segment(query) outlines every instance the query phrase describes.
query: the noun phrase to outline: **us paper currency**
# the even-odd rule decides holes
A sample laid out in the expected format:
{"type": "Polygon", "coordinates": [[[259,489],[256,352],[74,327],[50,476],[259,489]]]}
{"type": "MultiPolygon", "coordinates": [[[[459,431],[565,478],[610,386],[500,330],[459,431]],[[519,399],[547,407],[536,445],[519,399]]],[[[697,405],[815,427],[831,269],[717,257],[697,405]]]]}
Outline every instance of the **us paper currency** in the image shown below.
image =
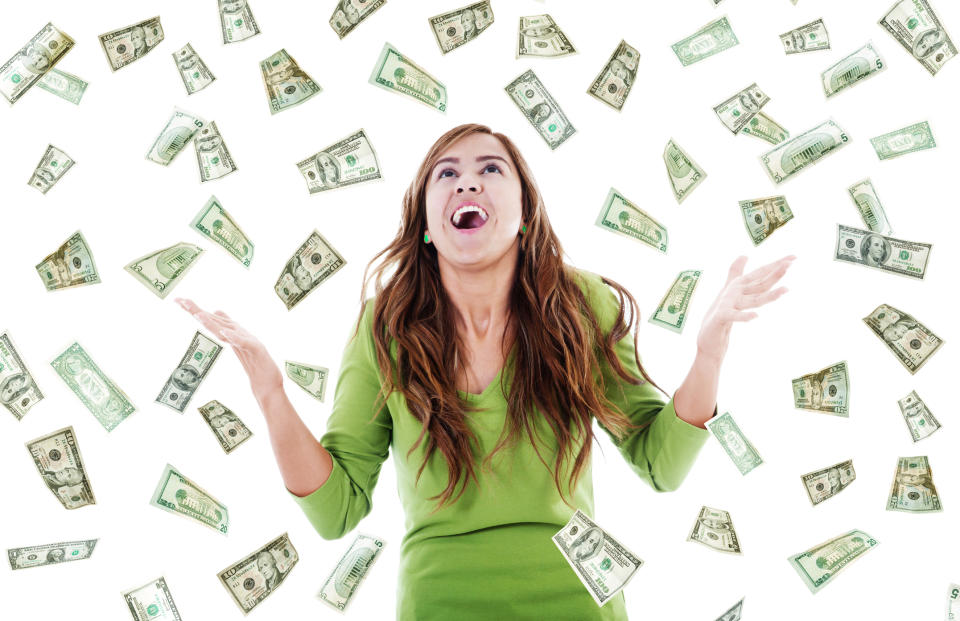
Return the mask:
{"type": "Polygon", "coordinates": [[[45,288],[49,291],[94,284],[101,283],[90,246],[79,230],[73,234],[53,253],[44,258],[35,268],[43,281],[45,288]]]}
{"type": "Polygon", "coordinates": [[[833,65],[821,74],[822,87],[826,96],[830,97],[864,79],[872,76],[886,69],[885,62],[869,41],[865,45],[833,65]]]}
{"type": "Polygon", "coordinates": [[[87,559],[92,555],[98,539],[64,542],[59,542],[26,547],[8,549],[8,559],[11,569],[15,570],[87,559]]]}
{"type": "Polygon", "coordinates": [[[201,181],[204,182],[220,178],[237,170],[237,167],[214,121],[210,121],[206,126],[199,130],[195,137],[194,141],[201,181]]]}
{"type": "Polygon", "coordinates": [[[767,238],[776,230],[784,225],[793,218],[793,214],[784,196],[773,196],[757,199],[744,200],[739,202],[746,228],[755,246],[759,244],[767,238]]]}
{"type": "Polygon", "coordinates": [[[159,15],[132,25],[99,35],[99,39],[112,70],[115,71],[141,58],[164,40],[164,34],[159,15]]]}
{"type": "Polygon", "coordinates": [[[216,197],[212,195],[190,223],[190,228],[213,241],[225,249],[228,253],[245,267],[249,268],[254,254],[254,244],[225,209],[216,197]]]}
{"type": "Polygon", "coordinates": [[[739,133],[770,99],[755,83],[733,95],[713,108],[721,122],[734,134],[739,133]]]}
{"type": "Polygon", "coordinates": [[[339,0],[329,21],[331,27],[341,40],[358,25],[378,9],[385,4],[386,0],[339,0]]]}
{"type": "Polygon", "coordinates": [[[791,54],[830,49],[829,34],[821,18],[807,24],[800,26],[780,35],[781,40],[786,54],[791,54]]]}
{"type": "Polygon", "coordinates": [[[261,33],[249,5],[249,0],[218,0],[219,12],[221,17],[222,39],[224,44],[233,43],[247,39],[261,33]]]}
{"type": "Polygon", "coordinates": [[[49,144],[41,160],[38,164],[28,184],[39,189],[44,194],[59,181],[62,176],[74,165],[75,161],[63,151],[49,144]]]}
{"type": "Polygon", "coordinates": [[[960,585],[955,584],[951,584],[948,590],[947,612],[946,617],[947,621],[954,621],[960,618],[960,585]]]}
{"type": "Polygon", "coordinates": [[[111,431],[137,410],[126,393],[100,369],[87,352],[78,342],[74,342],[50,363],[60,377],[107,431],[111,431]]]}
{"type": "Polygon", "coordinates": [[[688,536],[687,541],[697,542],[718,551],[735,554],[741,554],[741,547],[729,513],[723,510],[702,506],[697,519],[688,536]]]}
{"type": "Polygon", "coordinates": [[[235,413],[217,400],[212,400],[198,408],[205,421],[218,440],[224,452],[228,454],[253,435],[249,429],[239,418],[235,413]]]}
{"type": "Polygon", "coordinates": [[[204,251],[201,247],[185,242],[179,242],[169,247],[152,252],[139,258],[124,266],[124,270],[161,299],[165,298],[184,277],[204,251]]]}
{"type": "Polygon", "coordinates": [[[766,141],[771,144],[776,145],[781,143],[789,137],[789,132],[768,116],[759,110],[742,129],[741,133],[757,137],[766,141]]]}
{"type": "Polygon", "coordinates": [[[927,120],[869,139],[879,159],[884,160],[900,156],[905,154],[936,147],[936,142],[927,120]]]}
{"type": "Polygon", "coordinates": [[[203,334],[197,331],[176,369],[172,372],[155,401],[182,413],[200,384],[206,376],[223,348],[217,343],[203,334]]]}
{"type": "Polygon", "coordinates": [[[781,183],[805,167],[819,161],[826,155],[845,145],[849,140],[844,131],[832,120],[827,120],[816,127],[800,135],[783,142],[760,157],[761,163],[774,183],[781,183]]]}
{"type": "Polygon", "coordinates": [[[287,262],[275,285],[275,291],[289,311],[311,292],[344,266],[347,262],[318,231],[314,230],[287,262]]]}
{"type": "Polygon", "coordinates": [[[49,22],[37,33],[16,54],[0,67],[0,92],[10,104],[14,104],[56,64],[74,46],[74,40],[51,24],[49,22]]]}
{"type": "Polygon", "coordinates": [[[168,463],[164,468],[163,472],[150,500],[151,506],[189,518],[223,534],[227,535],[229,526],[229,514],[226,506],[181,473],[173,466],[168,463]]]}
{"type": "Polygon", "coordinates": [[[735,604],[715,621],[741,621],[741,619],[743,604],[745,598],[741,598],[741,600],[735,604]]]}
{"type": "Polygon", "coordinates": [[[363,128],[336,142],[313,155],[297,163],[298,168],[306,181],[310,194],[317,193],[381,178],[380,165],[375,151],[363,128]]]}
{"type": "Polygon", "coordinates": [[[340,611],[344,611],[352,599],[357,589],[378,557],[385,543],[379,538],[364,534],[357,534],[349,549],[341,558],[333,571],[324,583],[317,596],[323,601],[340,611]]]}
{"type": "Polygon", "coordinates": [[[817,545],[804,552],[792,555],[787,560],[800,576],[806,586],[815,594],[833,579],[851,563],[878,544],[877,540],[861,530],[851,530],[851,531],[817,545]]]}
{"type": "Polygon", "coordinates": [[[515,58],[528,57],[543,57],[550,58],[572,55],[578,53],[573,44],[548,13],[543,15],[523,16],[519,18],[518,35],[518,42],[515,58]]]}
{"type": "Polygon", "coordinates": [[[122,593],[130,611],[134,621],[181,621],[181,617],[164,578],[162,576],[140,587],[122,593]]]}
{"type": "Polygon", "coordinates": [[[922,513],[937,512],[942,511],[941,503],[934,483],[928,457],[924,456],[898,457],[898,462],[886,509],[905,512],[922,513]]]}
{"type": "Polygon", "coordinates": [[[680,273],[650,318],[649,322],[680,334],[686,322],[686,317],[691,300],[702,273],[700,270],[687,270],[680,273]]]}
{"type": "Polygon", "coordinates": [[[671,137],[664,148],[663,156],[672,190],[679,205],[707,176],[703,170],[671,137]]]}
{"type": "Polygon", "coordinates": [[[937,351],[944,341],[910,315],[886,304],[881,304],[868,316],[863,319],[864,323],[885,343],[888,348],[911,374],[915,374],[932,355],[937,351]]]}
{"type": "Polygon", "coordinates": [[[957,55],[957,50],[927,0],[898,0],[877,23],[882,26],[919,62],[934,76],[945,63],[957,55]]]}
{"type": "Polygon", "coordinates": [[[617,110],[621,110],[636,78],[637,69],[640,53],[622,39],[605,65],[586,92],[617,110]]]}
{"type": "Polygon", "coordinates": [[[849,417],[849,376],[846,361],[841,361],[828,367],[792,380],[792,386],[795,408],[827,413],[843,417],[849,417]]]}
{"type": "Polygon", "coordinates": [[[623,589],[639,568],[643,565],[643,561],[589,518],[585,513],[577,509],[563,528],[551,538],[596,603],[601,607],[623,589]]]}
{"type": "Polygon", "coordinates": [[[195,93],[209,86],[216,78],[203,61],[188,42],[186,45],[172,55],[180,74],[188,95],[195,93]]]}
{"type": "Polygon", "coordinates": [[[38,402],[45,398],[33,376],[20,356],[8,332],[0,332],[0,401],[19,421],[38,402]]]}
{"type": "Polygon", "coordinates": [[[166,166],[183,150],[188,142],[193,138],[197,131],[205,127],[206,121],[198,116],[175,107],[168,121],[151,146],[145,157],[154,162],[166,166]]]}
{"type": "Polygon", "coordinates": [[[323,402],[329,374],[328,368],[296,362],[289,361],[285,361],[285,367],[286,375],[305,391],[319,401],[323,402]]]}
{"type": "Polygon", "coordinates": [[[431,17],[428,20],[442,53],[445,54],[474,39],[494,22],[494,16],[489,0],[483,0],[464,7],[431,17]]]}
{"type": "Polygon", "coordinates": [[[281,49],[260,63],[260,69],[272,115],[300,104],[323,90],[306,72],[301,69],[293,57],[288,54],[285,49],[281,49]]]}
{"type": "Polygon", "coordinates": [[[673,51],[684,67],[693,64],[739,44],[738,40],[725,15],[702,27],[696,32],[672,45],[673,51]]]}
{"type": "Polygon", "coordinates": [[[286,532],[272,541],[218,573],[218,577],[242,611],[247,614],[267,597],[279,586],[300,559],[286,532]]]}
{"type": "Polygon", "coordinates": [[[942,426],[915,391],[912,391],[905,397],[897,401],[912,438],[916,442],[930,436],[942,426]]]}
{"type": "Polygon", "coordinates": [[[74,509],[88,505],[97,504],[81,456],[72,425],[27,442],[26,445],[43,480],[54,495],[66,509],[74,509]]]}
{"type": "Polygon", "coordinates": [[[665,254],[668,246],[668,237],[666,228],[622,195],[615,188],[611,187],[598,216],[595,225],[618,234],[637,240],[665,254]]]}
{"type": "Polygon", "coordinates": [[[76,76],[60,70],[56,68],[52,68],[44,74],[37,83],[38,88],[56,95],[67,101],[78,105],[82,98],[88,83],[80,78],[76,76]]]}
{"type": "Polygon", "coordinates": [[[448,97],[445,85],[424,70],[407,57],[402,54],[390,43],[386,41],[368,79],[369,83],[389,91],[404,95],[442,112],[446,111],[448,97]]]}
{"type": "Polygon", "coordinates": [[[814,506],[832,497],[851,484],[856,478],[856,473],[852,464],[852,460],[847,460],[822,469],[801,475],[801,480],[811,501],[814,506]]]}
{"type": "Polygon", "coordinates": [[[514,103],[551,149],[555,149],[577,132],[551,94],[532,70],[527,70],[512,81],[505,87],[505,91],[514,103]]]}
{"type": "Polygon", "coordinates": [[[885,210],[870,179],[866,178],[849,187],[848,192],[856,205],[863,221],[870,231],[884,235],[889,235],[893,232],[886,215],[885,210]]]}
{"type": "Polygon", "coordinates": [[[927,243],[912,242],[882,235],[868,230],[859,229],[838,224],[837,237],[834,260],[844,262],[855,263],[883,271],[920,280],[924,279],[932,245],[927,243]]]}
{"type": "Polygon", "coordinates": [[[716,438],[728,456],[734,463],[743,476],[763,463],[763,459],[745,436],[728,411],[723,414],[712,418],[706,421],[705,425],[716,438]]]}

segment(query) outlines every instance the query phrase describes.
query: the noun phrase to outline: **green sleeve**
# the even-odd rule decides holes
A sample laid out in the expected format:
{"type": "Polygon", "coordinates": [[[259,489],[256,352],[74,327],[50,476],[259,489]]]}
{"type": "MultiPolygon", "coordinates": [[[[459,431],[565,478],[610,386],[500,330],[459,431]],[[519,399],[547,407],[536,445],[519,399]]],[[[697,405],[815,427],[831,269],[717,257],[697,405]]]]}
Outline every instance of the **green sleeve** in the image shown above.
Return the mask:
{"type": "Polygon", "coordinates": [[[381,384],[376,359],[372,328],[373,303],[368,300],[362,316],[359,334],[351,337],[344,351],[335,390],[334,402],[325,433],[319,442],[331,453],[333,468],[328,478],[318,489],[304,497],[300,497],[287,490],[304,512],[312,525],[323,538],[328,540],[340,538],[353,529],[372,509],[372,496],[383,462],[387,459],[392,433],[392,421],[386,406],[382,406],[373,422],[375,401],[381,384]]]}

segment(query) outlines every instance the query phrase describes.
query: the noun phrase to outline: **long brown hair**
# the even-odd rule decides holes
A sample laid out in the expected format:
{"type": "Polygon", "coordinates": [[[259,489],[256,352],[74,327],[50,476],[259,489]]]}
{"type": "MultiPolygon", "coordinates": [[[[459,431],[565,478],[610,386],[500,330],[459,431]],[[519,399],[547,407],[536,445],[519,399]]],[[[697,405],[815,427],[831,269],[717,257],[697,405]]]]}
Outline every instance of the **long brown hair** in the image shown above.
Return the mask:
{"type": "Polygon", "coordinates": [[[558,449],[553,469],[554,482],[565,504],[559,478],[563,462],[574,449],[574,438],[585,434],[581,450],[576,455],[570,486],[572,490],[590,457],[593,415],[619,440],[647,424],[635,425],[606,396],[598,359],[598,348],[617,374],[634,386],[650,380],[640,363],[634,331],[634,353],[642,378],[632,377],[621,364],[613,348],[640,317],[633,295],[616,282],[601,278],[619,294],[620,307],[612,330],[605,338],[598,321],[575,278],[575,269],[564,263],[562,246],[551,226],[535,180],[523,156],[509,138],[481,124],[463,124],[445,133],[430,147],[403,198],[401,224],[394,240],[366,265],[361,293],[362,308],[369,279],[376,275],[373,321],[377,360],[383,382],[378,397],[385,399],[397,389],[404,395],[409,411],[423,426],[407,457],[427,434],[426,454],[417,474],[417,482],[434,450],[439,449],[446,461],[449,475],[447,484],[434,511],[460,498],[470,477],[478,484],[471,445],[477,441],[463,414],[479,409],[459,399],[452,370],[464,347],[455,326],[455,310],[441,282],[436,247],[422,242],[421,231],[426,229],[425,196],[429,175],[437,159],[451,144],[471,134],[482,133],[496,137],[509,153],[519,174],[522,191],[522,219],[528,230],[519,237],[517,266],[509,302],[507,325],[513,324],[517,348],[512,370],[505,368],[499,380],[513,376],[508,398],[507,426],[483,465],[509,443],[515,443],[524,429],[540,460],[549,469],[534,441],[532,404],[537,408],[555,433],[558,449]],[[385,286],[380,282],[384,272],[394,265],[397,269],[385,286]],[[630,320],[624,324],[624,296],[630,302],[630,320]],[[383,261],[368,278],[369,266],[386,253],[383,261]],[[397,342],[396,365],[390,355],[391,338],[397,342]],[[457,497],[450,499],[461,477],[466,480],[457,497]],[[537,390],[544,386],[555,387],[552,391],[537,390]]]}

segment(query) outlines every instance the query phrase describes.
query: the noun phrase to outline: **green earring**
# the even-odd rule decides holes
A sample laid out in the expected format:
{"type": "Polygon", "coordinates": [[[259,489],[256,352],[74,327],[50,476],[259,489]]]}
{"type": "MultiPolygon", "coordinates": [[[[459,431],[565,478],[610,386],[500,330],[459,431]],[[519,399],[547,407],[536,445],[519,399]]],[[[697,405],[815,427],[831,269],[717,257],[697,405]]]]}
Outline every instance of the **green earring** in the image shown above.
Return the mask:
{"type": "Polygon", "coordinates": [[[430,242],[429,241],[429,237],[428,233],[425,233],[424,236],[424,243],[430,242]]]}
{"type": "Polygon", "coordinates": [[[526,233],[527,228],[525,224],[521,226],[521,234],[526,233]]]}

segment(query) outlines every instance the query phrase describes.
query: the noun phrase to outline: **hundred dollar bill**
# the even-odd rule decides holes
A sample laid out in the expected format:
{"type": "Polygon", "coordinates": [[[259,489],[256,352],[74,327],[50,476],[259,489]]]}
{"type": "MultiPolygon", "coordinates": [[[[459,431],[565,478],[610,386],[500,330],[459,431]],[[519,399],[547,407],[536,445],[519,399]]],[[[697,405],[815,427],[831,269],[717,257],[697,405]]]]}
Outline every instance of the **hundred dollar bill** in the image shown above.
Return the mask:
{"type": "Polygon", "coordinates": [[[517,107],[541,136],[551,149],[555,149],[576,133],[576,129],[570,122],[559,105],[537,76],[532,70],[527,70],[512,81],[505,87],[505,91],[517,107]]]}
{"type": "Polygon", "coordinates": [[[848,143],[849,139],[843,130],[832,120],[828,120],[800,135],[781,143],[760,157],[761,163],[772,180],[778,185],[808,165],[815,163],[828,154],[848,143]]]}
{"type": "Polygon", "coordinates": [[[838,224],[837,237],[834,260],[844,262],[855,263],[876,269],[920,280],[924,279],[928,260],[932,245],[925,243],[907,241],[864,230],[838,224]]]}
{"type": "Polygon", "coordinates": [[[74,46],[74,40],[48,22],[21,50],[0,67],[0,92],[10,104],[14,104],[56,64],[74,46]]]}
{"type": "Polygon", "coordinates": [[[279,586],[300,559],[286,532],[272,541],[218,573],[218,577],[242,611],[247,614],[274,591],[279,586]]]}
{"type": "Polygon", "coordinates": [[[145,55],[164,40],[164,33],[159,16],[157,16],[132,25],[99,35],[99,39],[112,70],[115,71],[134,62],[145,55]]]}
{"type": "Polygon", "coordinates": [[[528,57],[558,57],[576,54],[577,50],[569,39],[548,13],[543,15],[523,16],[519,17],[518,38],[518,44],[515,58],[528,57]]]}
{"type": "Polygon", "coordinates": [[[79,230],[73,234],[53,253],[44,258],[35,268],[43,281],[47,291],[101,283],[90,247],[79,230]]]}
{"type": "Polygon", "coordinates": [[[494,16],[489,0],[483,0],[464,7],[431,17],[428,20],[442,53],[445,54],[474,39],[494,22],[494,16]]]}
{"type": "Polygon", "coordinates": [[[357,534],[348,551],[342,556],[334,570],[327,579],[318,594],[319,599],[329,604],[339,611],[344,611],[361,583],[378,557],[385,543],[379,538],[364,534],[357,534]]]}
{"type": "Polygon", "coordinates": [[[745,598],[740,598],[742,599],[733,606],[722,615],[715,621],[741,621],[743,603],[745,598]]]}
{"type": "Polygon", "coordinates": [[[229,516],[227,507],[181,473],[174,467],[167,463],[161,477],[150,500],[151,505],[169,512],[190,518],[225,535],[229,532],[229,516]]]}
{"type": "Polygon", "coordinates": [[[738,40],[725,15],[707,24],[691,35],[673,44],[672,49],[684,67],[693,64],[739,44],[738,40]]]}
{"type": "Polygon", "coordinates": [[[741,554],[741,548],[730,514],[726,511],[706,506],[702,506],[697,519],[688,536],[687,541],[697,542],[716,550],[734,554],[741,554]]]}
{"type": "Polygon", "coordinates": [[[222,349],[217,343],[198,331],[194,335],[192,341],[177,367],[168,378],[155,401],[182,413],[202,381],[206,376],[222,349]]]}
{"type": "Polygon", "coordinates": [[[870,231],[884,235],[891,235],[893,231],[888,221],[884,208],[870,179],[866,178],[849,187],[848,192],[855,203],[864,222],[870,231]]]}
{"type": "Polygon", "coordinates": [[[954,621],[960,618],[960,585],[955,584],[951,584],[948,590],[947,613],[946,617],[947,621],[954,621]]]}
{"type": "Polygon", "coordinates": [[[788,557],[789,563],[798,573],[806,586],[815,594],[852,562],[877,545],[878,541],[863,531],[851,529],[851,531],[817,545],[806,551],[788,557]]]}
{"type": "Polygon", "coordinates": [[[358,25],[384,4],[387,0],[339,0],[329,21],[331,27],[341,40],[358,25]]]}
{"type": "Polygon", "coordinates": [[[16,570],[88,559],[92,555],[98,539],[61,542],[24,547],[8,549],[8,559],[12,570],[16,570]]]}
{"type": "Polygon", "coordinates": [[[130,611],[134,621],[181,621],[181,617],[164,578],[162,576],[140,587],[122,593],[130,611]]]}
{"type": "Polygon", "coordinates": [[[636,78],[637,67],[640,56],[639,52],[622,39],[612,54],[609,60],[588,89],[587,93],[617,110],[621,110],[636,78]]]}
{"type": "Polygon", "coordinates": [[[37,83],[38,88],[56,95],[67,101],[78,105],[89,83],[78,77],[55,68],[51,68],[48,72],[45,73],[37,83]]]}
{"type": "Polygon", "coordinates": [[[911,374],[915,374],[932,355],[937,351],[944,341],[910,315],[886,304],[881,304],[867,317],[863,318],[864,323],[871,329],[878,338],[882,339],[888,348],[911,374]]]}
{"type": "Polygon", "coordinates": [[[911,393],[897,402],[914,442],[921,440],[931,435],[942,426],[915,391],[911,391],[911,393]]]}
{"type": "Polygon", "coordinates": [[[374,180],[381,178],[380,167],[376,153],[363,128],[333,144],[321,151],[297,163],[298,168],[305,180],[311,194],[374,180]]]}
{"type": "Polygon", "coordinates": [[[275,285],[275,291],[289,311],[311,292],[344,266],[347,262],[318,231],[314,230],[287,262],[275,285]]]}
{"type": "Polygon", "coordinates": [[[741,130],[742,134],[754,136],[762,139],[773,145],[779,144],[789,137],[789,132],[761,111],[758,111],[741,130]]]}
{"type": "Polygon", "coordinates": [[[792,386],[795,408],[827,413],[843,417],[849,417],[849,376],[845,360],[828,367],[792,380],[792,386]]]}
{"type": "Polygon", "coordinates": [[[103,372],[86,351],[78,342],[74,342],[51,362],[51,366],[72,391],[95,417],[107,431],[111,431],[137,410],[125,392],[103,372]]]}
{"type": "Polygon", "coordinates": [[[224,44],[245,40],[260,33],[260,31],[247,0],[218,0],[219,10],[221,18],[222,38],[224,44]]]}
{"type": "Polygon", "coordinates": [[[285,49],[281,49],[260,63],[261,74],[268,97],[271,115],[295,106],[303,102],[322,91],[321,87],[304,71],[300,67],[293,57],[288,54],[285,49]]]}
{"type": "Polygon", "coordinates": [[[213,400],[198,408],[208,426],[217,438],[224,452],[228,454],[253,435],[247,427],[235,413],[217,400],[213,400]]]}
{"type": "Polygon", "coordinates": [[[589,518],[585,513],[577,509],[563,528],[551,538],[598,606],[602,606],[624,588],[639,568],[643,565],[643,561],[589,518]]]}
{"type": "Polygon", "coordinates": [[[324,367],[320,367],[303,363],[289,361],[285,361],[285,367],[286,375],[301,387],[305,391],[318,400],[323,402],[329,373],[329,369],[324,367]]]}
{"type": "Polygon", "coordinates": [[[595,223],[599,227],[639,241],[665,254],[668,246],[668,237],[666,228],[618,192],[615,188],[611,187],[595,223]]]}
{"type": "Polygon", "coordinates": [[[739,201],[739,203],[747,230],[755,246],[759,244],[772,234],[775,230],[783,226],[794,217],[784,196],[772,196],[763,198],[739,201]]]}
{"type": "Polygon", "coordinates": [[[927,456],[899,457],[898,462],[886,509],[907,512],[919,513],[939,512],[943,510],[933,479],[932,471],[927,456]]]}
{"type": "Polygon", "coordinates": [[[851,459],[822,469],[801,475],[802,482],[811,501],[814,506],[827,499],[832,497],[851,484],[857,478],[851,459]]]}
{"type": "Polygon", "coordinates": [[[787,55],[792,54],[831,49],[827,30],[821,18],[807,24],[798,27],[786,33],[781,34],[780,38],[787,55]]]}
{"type": "Polygon", "coordinates": [[[864,79],[874,75],[886,69],[885,62],[869,41],[864,46],[837,62],[821,74],[822,87],[826,96],[830,97],[864,79]]]}
{"type": "Polygon", "coordinates": [[[194,144],[197,157],[201,180],[203,182],[220,178],[237,170],[237,167],[214,121],[210,121],[206,126],[199,130],[194,140],[194,144]]]}
{"type": "Polygon", "coordinates": [[[232,217],[223,207],[217,198],[211,194],[211,197],[190,223],[189,227],[218,244],[245,267],[249,268],[254,254],[254,244],[242,230],[232,217]]]}
{"type": "Polygon", "coordinates": [[[164,299],[183,278],[204,251],[204,249],[186,242],[180,242],[169,247],[155,251],[143,256],[124,266],[125,271],[133,275],[135,279],[157,295],[160,299],[164,299]]]}
{"type": "Polygon", "coordinates": [[[47,148],[36,168],[28,184],[39,189],[44,194],[57,183],[64,174],[74,165],[75,161],[63,151],[51,144],[47,148]]]}
{"type": "Polygon", "coordinates": [[[50,490],[66,509],[73,509],[97,503],[84,466],[72,425],[27,442],[26,446],[32,457],[39,473],[50,490]]]}
{"type": "Polygon", "coordinates": [[[713,108],[722,123],[734,134],[739,133],[770,99],[758,86],[754,83],[735,94],[713,108]]]}
{"type": "Polygon", "coordinates": [[[657,308],[650,318],[650,322],[680,334],[685,324],[688,308],[702,272],[698,270],[687,270],[680,273],[667,293],[660,302],[657,308]]]}
{"type": "Polygon", "coordinates": [[[763,463],[763,460],[751,443],[746,438],[728,411],[706,421],[705,425],[717,439],[724,450],[740,471],[743,476],[763,463]]]}
{"type": "Polygon", "coordinates": [[[175,107],[173,112],[162,131],[158,135],[145,157],[150,160],[165,166],[169,165],[173,160],[185,147],[188,142],[193,138],[197,131],[205,127],[206,121],[198,116],[175,107]]]}
{"type": "Polygon", "coordinates": [[[0,401],[19,421],[37,403],[45,397],[42,393],[33,376],[20,356],[8,332],[0,332],[0,401]]]}
{"type": "Polygon", "coordinates": [[[216,78],[189,43],[171,55],[177,66],[188,95],[195,93],[209,86],[216,78]]]}
{"type": "Polygon", "coordinates": [[[708,176],[699,165],[682,149],[681,149],[671,137],[664,148],[663,159],[666,165],[669,180],[678,205],[708,176]]]}
{"type": "Polygon", "coordinates": [[[368,79],[369,83],[389,91],[405,95],[442,112],[446,111],[448,98],[446,86],[424,70],[407,57],[399,52],[392,44],[386,42],[368,79]]]}
{"type": "Polygon", "coordinates": [[[879,159],[884,160],[900,156],[905,154],[936,147],[936,142],[927,120],[869,139],[879,159]]]}
{"type": "Polygon", "coordinates": [[[882,26],[934,76],[947,61],[957,55],[957,50],[927,0],[898,0],[878,22],[882,26]]]}

